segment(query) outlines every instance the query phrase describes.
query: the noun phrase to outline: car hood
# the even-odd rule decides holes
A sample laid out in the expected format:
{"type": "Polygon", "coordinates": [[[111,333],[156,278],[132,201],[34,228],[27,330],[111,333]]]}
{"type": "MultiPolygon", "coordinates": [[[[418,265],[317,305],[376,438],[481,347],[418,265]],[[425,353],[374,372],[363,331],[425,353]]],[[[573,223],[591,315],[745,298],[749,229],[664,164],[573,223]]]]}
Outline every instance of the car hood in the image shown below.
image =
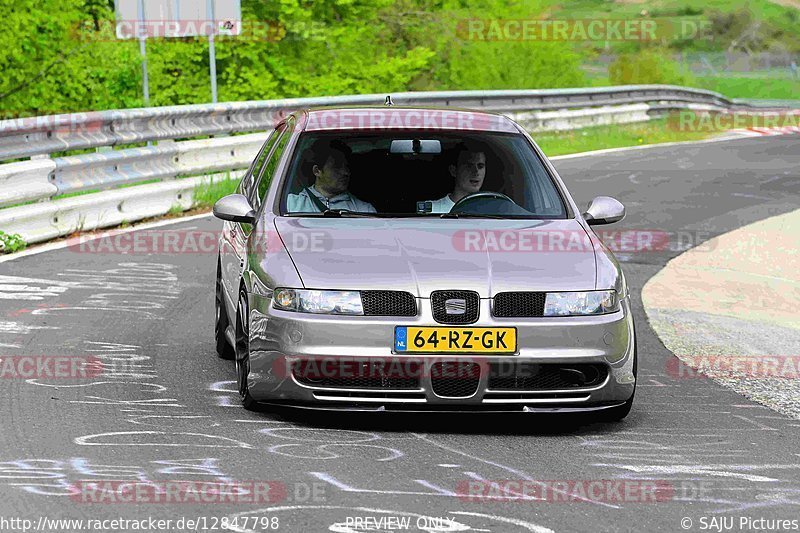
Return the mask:
{"type": "Polygon", "coordinates": [[[596,268],[595,251],[584,228],[575,220],[555,220],[429,219],[277,217],[275,226],[295,265],[305,288],[351,290],[402,290],[424,298],[435,290],[472,290],[484,297],[507,291],[562,291],[593,290],[596,285],[596,268]]]}

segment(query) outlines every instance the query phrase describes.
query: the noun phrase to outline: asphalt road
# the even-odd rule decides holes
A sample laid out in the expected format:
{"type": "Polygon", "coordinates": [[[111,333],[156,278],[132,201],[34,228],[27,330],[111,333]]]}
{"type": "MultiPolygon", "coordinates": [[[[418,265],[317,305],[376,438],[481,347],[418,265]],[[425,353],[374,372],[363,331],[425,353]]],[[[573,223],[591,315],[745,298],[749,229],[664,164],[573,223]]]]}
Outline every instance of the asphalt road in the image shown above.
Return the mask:
{"type": "MultiPolygon", "coordinates": [[[[591,419],[525,415],[449,415],[250,413],[237,406],[233,363],[216,359],[213,342],[213,253],[130,255],[63,249],[0,263],[0,353],[9,356],[92,356],[118,365],[95,379],[4,379],[0,385],[0,530],[17,531],[2,519],[39,517],[84,519],[208,517],[205,525],[223,527],[212,519],[235,515],[250,517],[227,530],[266,530],[252,525],[255,517],[278,517],[278,531],[703,531],[724,517],[736,519],[732,531],[756,530],[759,524],[740,519],[797,519],[800,514],[800,422],[777,414],[703,378],[678,378],[667,371],[671,356],[648,327],[639,296],[642,285],[680,250],[745,224],[797,208],[800,203],[800,137],[788,136],[658,148],[560,160],[556,164],[581,206],[597,194],[613,195],[627,205],[629,215],[615,230],[648,229],[671,232],[672,251],[620,253],[634,295],[640,359],[638,397],[630,417],[617,424],[593,423],[591,419]],[[104,480],[276,481],[288,490],[272,503],[87,503],[69,493],[84,482],[104,480]],[[459,483],[472,480],[652,480],[667,488],[655,502],[643,502],[633,495],[590,501],[468,501],[458,496],[459,483]],[[410,517],[409,529],[353,527],[355,517],[410,517]],[[422,517],[449,517],[440,529],[425,528],[422,517]]],[[[188,220],[164,229],[217,230],[221,224],[210,218],[188,220]]],[[[74,532],[76,525],[51,529],[74,532]]]]}

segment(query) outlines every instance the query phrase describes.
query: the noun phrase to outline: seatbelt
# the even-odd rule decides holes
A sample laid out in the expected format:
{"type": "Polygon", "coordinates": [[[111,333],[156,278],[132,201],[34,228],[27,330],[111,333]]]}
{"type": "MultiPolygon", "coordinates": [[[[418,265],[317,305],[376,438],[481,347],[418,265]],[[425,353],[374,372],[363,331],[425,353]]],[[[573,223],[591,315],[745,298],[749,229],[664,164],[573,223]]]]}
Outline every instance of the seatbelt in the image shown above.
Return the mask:
{"type": "Polygon", "coordinates": [[[324,212],[330,208],[324,204],[317,196],[312,193],[308,187],[304,187],[304,189],[314,205],[320,212],[324,212]]]}

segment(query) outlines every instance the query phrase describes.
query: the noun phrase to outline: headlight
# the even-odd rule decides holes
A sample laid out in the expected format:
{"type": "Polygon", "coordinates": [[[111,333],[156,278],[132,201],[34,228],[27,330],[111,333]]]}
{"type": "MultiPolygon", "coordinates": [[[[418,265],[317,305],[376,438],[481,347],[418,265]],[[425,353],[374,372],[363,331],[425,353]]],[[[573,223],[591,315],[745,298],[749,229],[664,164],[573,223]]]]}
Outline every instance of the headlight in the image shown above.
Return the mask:
{"type": "Polygon", "coordinates": [[[619,309],[619,302],[615,290],[604,290],[600,291],[572,292],[546,293],[544,316],[599,315],[614,312],[619,309]]]}
{"type": "Polygon", "coordinates": [[[274,290],[273,299],[273,304],[276,309],[308,313],[325,314],[358,315],[364,315],[363,311],[360,293],[356,291],[334,291],[279,288],[274,290]]]}

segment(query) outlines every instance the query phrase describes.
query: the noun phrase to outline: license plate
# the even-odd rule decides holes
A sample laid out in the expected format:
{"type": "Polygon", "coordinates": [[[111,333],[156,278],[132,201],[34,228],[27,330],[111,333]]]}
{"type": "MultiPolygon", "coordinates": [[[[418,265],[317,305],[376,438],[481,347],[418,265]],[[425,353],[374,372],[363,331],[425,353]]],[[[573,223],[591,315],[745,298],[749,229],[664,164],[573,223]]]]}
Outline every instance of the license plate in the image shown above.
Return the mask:
{"type": "Polygon", "coordinates": [[[395,330],[395,338],[394,347],[396,352],[476,353],[509,354],[516,353],[517,347],[516,328],[511,327],[499,328],[460,328],[438,327],[415,327],[397,326],[395,330]]]}

